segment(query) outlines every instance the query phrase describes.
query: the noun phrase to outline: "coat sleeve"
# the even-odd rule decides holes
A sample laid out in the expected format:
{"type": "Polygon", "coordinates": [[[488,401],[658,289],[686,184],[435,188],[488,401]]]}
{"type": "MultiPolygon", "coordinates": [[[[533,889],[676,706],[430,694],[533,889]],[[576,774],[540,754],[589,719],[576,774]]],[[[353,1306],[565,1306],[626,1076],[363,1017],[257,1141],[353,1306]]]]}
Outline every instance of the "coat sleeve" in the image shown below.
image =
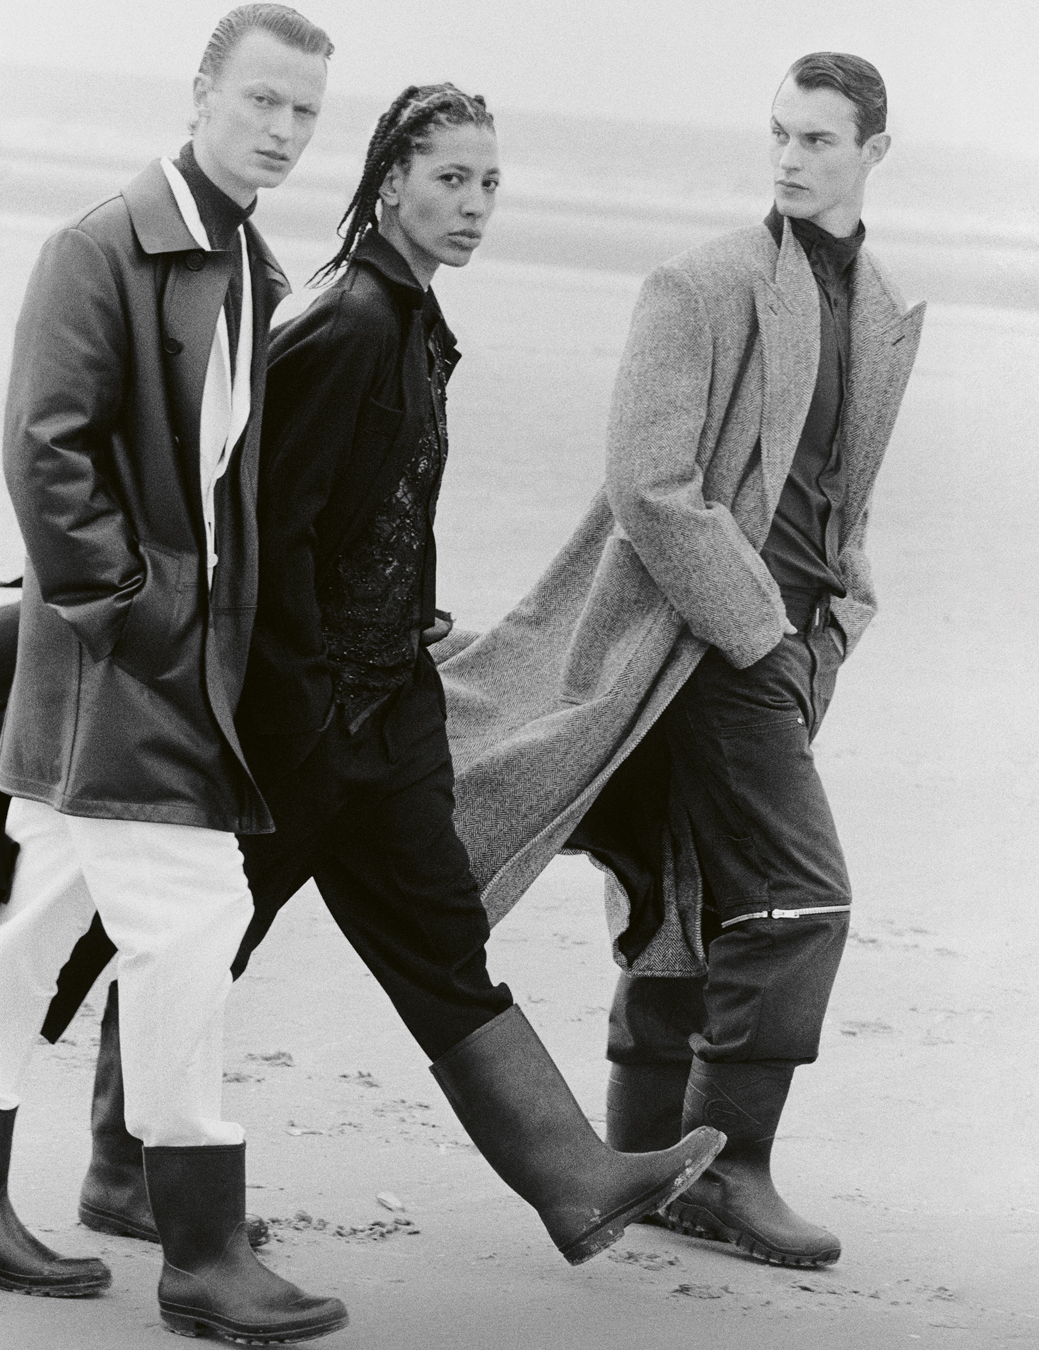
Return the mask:
{"type": "Polygon", "coordinates": [[[712,380],[713,344],[709,313],[688,275],[666,264],[649,276],[640,295],[615,387],[608,429],[606,487],[612,511],[654,580],[697,637],[719,648],[735,668],[747,667],[771,650],[782,638],[784,613],[778,586],[726,506],[703,499],[703,469],[697,460],[712,380]]]}
{"type": "Polygon", "coordinates": [[[327,663],[317,591],[318,520],[341,473],[348,471],[355,449],[355,434],[363,411],[387,364],[392,371],[393,337],[366,321],[372,318],[347,293],[316,304],[277,333],[272,343],[265,407],[258,504],[260,555],[259,606],[238,720],[246,731],[267,736],[296,737],[319,732],[328,720],[333,702],[331,674],[327,663]]]}
{"type": "Polygon", "coordinates": [[[16,331],[4,433],[4,471],[15,511],[44,601],[68,623],[94,660],[106,658],[116,643],[134,594],[144,583],[145,571],[125,516],[107,480],[104,468],[124,396],[130,356],[120,293],[107,259],[96,241],[83,230],[70,227],[45,243],[29,283],[16,331]]]}

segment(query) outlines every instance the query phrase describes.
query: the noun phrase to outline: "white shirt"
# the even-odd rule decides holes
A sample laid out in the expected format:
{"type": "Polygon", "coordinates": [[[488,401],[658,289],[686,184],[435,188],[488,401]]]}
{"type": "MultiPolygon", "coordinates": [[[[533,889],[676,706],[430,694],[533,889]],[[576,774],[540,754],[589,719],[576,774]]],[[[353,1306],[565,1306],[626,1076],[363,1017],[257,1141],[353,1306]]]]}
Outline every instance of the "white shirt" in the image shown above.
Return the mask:
{"type": "MultiPolygon", "coordinates": [[[[240,225],[237,232],[242,252],[243,277],[242,306],[235,368],[232,373],[230,362],[230,346],[225,313],[221,306],[211,350],[202,397],[199,435],[201,488],[206,535],[208,575],[211,587],[217,560],[215,533],[215,486],[227,467],[230,455],[248,421],[251,408],[251,376],[253,341],[253,311],[250,267],[244,228],[240,225]]],[[[161,163],[187,229],[203,251],[213,251],[193,197],[184,178],[168,158],[162,158],[161,163]]]]}

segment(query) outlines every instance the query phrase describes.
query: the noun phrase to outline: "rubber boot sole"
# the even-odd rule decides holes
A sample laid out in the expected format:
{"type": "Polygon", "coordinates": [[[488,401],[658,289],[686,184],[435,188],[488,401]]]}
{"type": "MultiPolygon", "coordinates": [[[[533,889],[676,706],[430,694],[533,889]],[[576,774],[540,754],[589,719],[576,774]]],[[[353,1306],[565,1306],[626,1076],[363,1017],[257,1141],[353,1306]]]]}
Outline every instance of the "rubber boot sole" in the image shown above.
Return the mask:
{"type": "MultiPolygon", "coordinates": [[[[155,1226],[148,1228],[133,1221],[116,1211],[103,1210],[81,1200],[78,1211],[79,1221],[89,1229],[110,1236],[129,1237],[157,1244],[161,1241],[155,1226]]],[[[255,1250],[267,1244],[270,1239],[270,1231],[264,1220],[258,1216],[246,1215],[247,1238],[251,1247],[255,1250]]]]}
{"type": "Polygon", "coordinates": [[[692,1163],[674,1179],[609,1214],[593,1229],[559,1250],[571,1266],[581,1264],[617,1242],[627,1226],[658,1210],[665,1208],[697,1179],[713,1158],[692,1163]]]}
{"type": "Polygon", "coordinates": [[[784,1250],[768,1244],[761,1236],[748,1228],[726,1224],[704,1207],[685,1203],[678,1199],[667,1207],[661,1218],[668,1228],[683,1235],[710,1241],[724,1242],[735,1246],[744,1253],[767,1263],[791,1268],[820,1268],[836,1264],[841,1254],[840,1244],[834,1238],[835,1246],[813,1254],[784,1250]]]}
{"type": "Polygon", "coordinates": [[[19,1278],[0,1272],[0,1290],[36,1297],[79,1299],[99,1296],[111,1286],[112,1278],[110,1273],[105,1277],[100,1276],[57,1285],[49,1285],[27,1282],[19,1278]]]}
{"type": "Polygon", "coordinates": [[[85,1226],[93,1231],[112,1236],[130,1237],[154,1243],[159,1243],[159,1235],[154,1227],[147,1228],[135,1223],[117,1212],[102,1210],[81,1201],[78,1210],[79,1221],[85,1226]]]}
{"type": "Polygon", "coordinates": [[[336,1332],[348,1324],[349,1318],[345,1312],[320,1323],[294,1329],[265,1332],[236,1323],[217,1314],[159,1302],[162,1321],[171,1332],[186,1337],[195,1338],[215,1335],[226,1341],[242,1345],[261,1346],[276,1344],[288,1344],[313,1340],[336,1332]]]}

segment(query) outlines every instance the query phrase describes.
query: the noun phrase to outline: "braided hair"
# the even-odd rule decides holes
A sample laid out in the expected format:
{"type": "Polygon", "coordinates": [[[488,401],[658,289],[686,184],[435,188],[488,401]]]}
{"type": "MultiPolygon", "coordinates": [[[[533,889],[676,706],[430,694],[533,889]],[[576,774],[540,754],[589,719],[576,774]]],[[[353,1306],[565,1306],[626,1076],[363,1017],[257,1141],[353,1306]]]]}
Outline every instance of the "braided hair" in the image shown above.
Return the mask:
{"type": "Polygon", "coordinates": [[[376,225],[380,190],[387,175],[396,164],[409,166],[413,155],[426,149],[433,130],[439,127],[466,125],[494,130],[494,120],[481,95],[467,96],[449,82],[435,85],[407,87],[380,118],[368,146],[361,178],[337,230],[343,241],[338,253],[311,277],[311,285],[332,280],[350,261],[355,250],[370,228],[376,225]]]}

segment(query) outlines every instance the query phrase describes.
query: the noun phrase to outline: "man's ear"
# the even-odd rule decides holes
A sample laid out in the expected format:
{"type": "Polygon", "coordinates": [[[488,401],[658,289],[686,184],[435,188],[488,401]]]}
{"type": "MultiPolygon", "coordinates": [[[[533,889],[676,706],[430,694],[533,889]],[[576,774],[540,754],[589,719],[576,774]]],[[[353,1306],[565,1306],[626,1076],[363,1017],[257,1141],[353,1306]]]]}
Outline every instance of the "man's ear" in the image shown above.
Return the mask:
{"type": "Polygon", "coordinates": [[[884,159],[891,146],[891,136],[886,133],[878,133],[868,139],[863,146],[866,165],[870,168],[874,167],[884,159]]]}
{"type": "Polygon", "coordinates": [[[205,119],[209,113],[209,96],[213,88],[213,79],[207,74],[200,73],[195,76],[193,84],[193,101],[196,118],[205,119]]]}

